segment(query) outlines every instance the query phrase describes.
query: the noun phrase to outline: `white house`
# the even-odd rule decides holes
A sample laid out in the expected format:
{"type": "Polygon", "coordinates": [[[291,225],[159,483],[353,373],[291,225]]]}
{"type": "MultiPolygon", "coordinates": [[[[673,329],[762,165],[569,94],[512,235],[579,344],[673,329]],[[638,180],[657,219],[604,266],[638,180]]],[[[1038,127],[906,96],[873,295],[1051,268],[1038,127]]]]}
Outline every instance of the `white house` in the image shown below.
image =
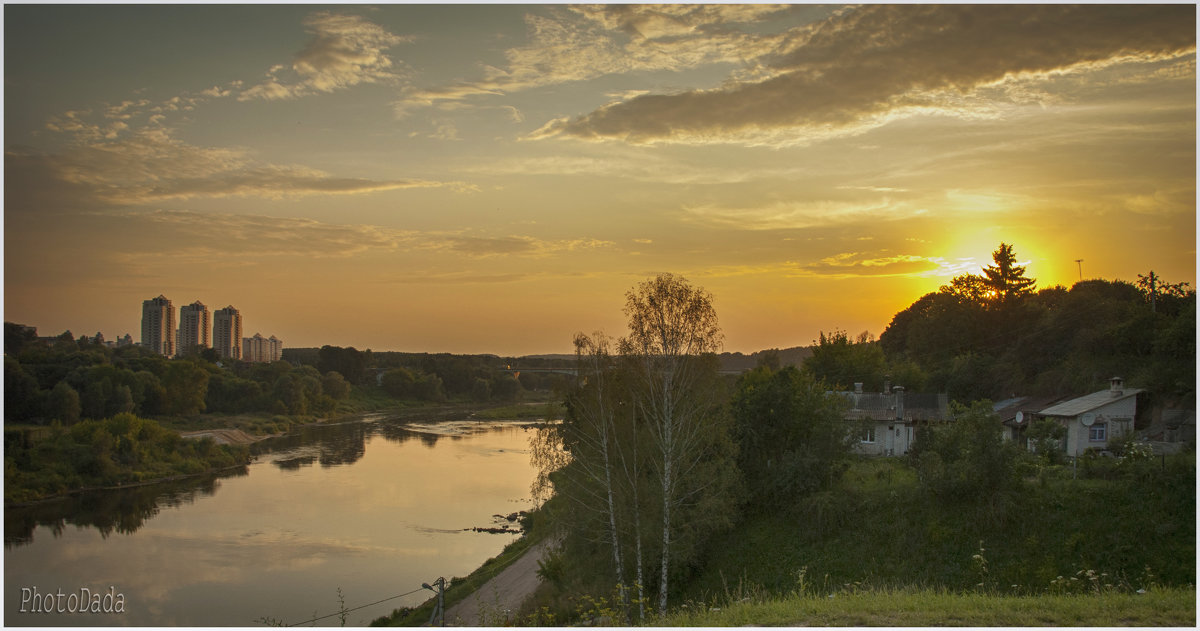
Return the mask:
{"type": "Polygon", "coordinates": [[[863,393],[861,384],[856,383],[854,392],[835,392],[851,405],[845,414],[846,421],[862,424],[862,428],[857,430],[859,441],[856,448],[857,453],[865,455],[898,456],[906,454],[913,444],[916,425],[922,422],[949,420],[947,394],[906,394],[903,387],[898,386],[886,393],[863,393]]]}
{"type": "Polygon", "coordinates": [[[1065,451],[1070,456],[1080,456],[1089,448],[1104,449],[1110,439],[1117,438],[1133,432],[1137,408],[1137,396],[1143,389],[1124,388],[1122,378],[1116,377],[1111,380],[1109,389],[1073,399],[1048,407],[1038,412],[1038,416],[1055,419],[1067,429],[1067,435],[1063,442],[1065,451]]]}

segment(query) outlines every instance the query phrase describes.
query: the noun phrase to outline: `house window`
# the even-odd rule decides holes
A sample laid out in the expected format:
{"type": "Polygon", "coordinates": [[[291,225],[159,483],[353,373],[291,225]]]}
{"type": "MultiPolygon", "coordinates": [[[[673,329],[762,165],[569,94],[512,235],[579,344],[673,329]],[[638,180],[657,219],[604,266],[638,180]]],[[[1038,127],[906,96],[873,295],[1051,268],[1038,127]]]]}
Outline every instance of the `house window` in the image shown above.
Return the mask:
{"type": "Polygon", "coordinates": [[[1096,423],[1089,427],[1089,441],[1107,441],[1107,423],[1096,423]]]}
{"type": "Polygon", "coordinates": [[[861,437],[861,442],[866,443],[875,443],[875,427],[871,427],[863,430],[861,437]]]}

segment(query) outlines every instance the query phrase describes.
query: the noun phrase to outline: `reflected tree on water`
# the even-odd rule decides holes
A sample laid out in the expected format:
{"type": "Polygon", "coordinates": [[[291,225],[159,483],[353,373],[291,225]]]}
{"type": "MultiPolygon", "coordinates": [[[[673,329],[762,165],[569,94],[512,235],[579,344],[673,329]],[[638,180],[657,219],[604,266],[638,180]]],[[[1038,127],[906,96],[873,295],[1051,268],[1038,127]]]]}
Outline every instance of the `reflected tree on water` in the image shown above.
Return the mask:
{"type": "Polygon", "coordinates": [[[61,537],[67,526],[96,529],[105,540],[114,532],[121,534],[133,534],[164,509],[192,503],[198,498],[213,496],[220,487],[220,478],[245,476],[249,473],[246,467],[224,471],[221,476],[157,484],[120,490],[88,492],[57,500],[21,507],[7,507],[4,512],[5,549],[9,549],[33,543],[35,529],[40,526],[49,527],[55,538],[61,537]]]}

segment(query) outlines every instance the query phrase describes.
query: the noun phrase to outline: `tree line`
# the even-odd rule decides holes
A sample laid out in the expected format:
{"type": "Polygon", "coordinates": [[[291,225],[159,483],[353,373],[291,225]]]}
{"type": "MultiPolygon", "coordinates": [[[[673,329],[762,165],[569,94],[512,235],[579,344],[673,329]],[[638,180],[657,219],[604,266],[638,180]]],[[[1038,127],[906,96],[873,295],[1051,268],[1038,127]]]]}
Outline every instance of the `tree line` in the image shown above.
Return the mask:
{"type": "Polygon", "coordinates": [[[38,340],[17,325],[6,323],[5,380],[5,423],[49,424],[55,421],[69,425],[84,419],[103,419],[126,413],[146,417],[188,416],[203,412],[233,414],[250,413],[313,415],[327,412],[350,393],[350,384],[336,370],[322,373],[312,366],[294,366],[288,362],[252,363],[226,360],[223,366],[210,357],[198,354],[172,360],[135,345],[113,349],[84,338],[73,340],[69,331],[50,341],[38,340]]]}
{"type": "MultiPolygon", "coordinates": [[[[432,401],[461,400],[510,402],[519,399],[522,393],[529,391],[562,389],[566,381],[562,375],[521,372],[517,360],[490,355],[458,355],[446,353],[411,353],[388,351],[360,351],[352,347],[346,348],[326,345],[317,349],[285,349],[284,358],[299,364],[315,366],[320,372],[335,371],[345,376],[354,385],[370,387],[377,385],[393,397],[409,400],[432,401]]],[[[561,363],[553,360],[538,360],[539,367],[555,366],[561,363]]]]}
{"type": "Polygon", "coordinates": [[[5,423],[49,424],[56,421],[69,425],[85,419],[102,419],[125,413],[157,418],[187,416],[203,413],[315,416],[331,413],[356,387],[365,391],[378,390],[397,400],[438,402],[453,400],[513,402],[528,391],[564,388],[565,375],[526,373],[510,368],[515,361],[494,356],[380,352],[327,345],[316,349],[284,349],[284,362],[254,363],[221,359],[207,349],[178,358],[167,358],[137,346],[111,348],[84,335],[77,339],[68,331],[51,339],[37,338],[30,328],[5,322],[5,423]]]}
{"type": "Polygon", "coordinates": [[[1017,395],[1077,395],[1104,388],[1113,376],[1123,377],[1127,383],[1149,390],[1157,400],[1187,404],[1195,401],[1195,361],[1196,293],[1185,283],[1165,283],[1151,271],[1132,283],[1119,280],[1084,280],[1068,288],[1058,285],[1040,289],[1017,262],[1013,246],[1002,242],[993,254],[994,264],[983,269],[983,274],[962,274],[896,314],[877,340],[865,333],[852,340],[845,332],[821,333],[805,366],[832,385],[848,390],[856,381],[877,392],[886,381],[913,391],[943,392],[963,403],[982,399],[1001,400],[1017,395]]]}

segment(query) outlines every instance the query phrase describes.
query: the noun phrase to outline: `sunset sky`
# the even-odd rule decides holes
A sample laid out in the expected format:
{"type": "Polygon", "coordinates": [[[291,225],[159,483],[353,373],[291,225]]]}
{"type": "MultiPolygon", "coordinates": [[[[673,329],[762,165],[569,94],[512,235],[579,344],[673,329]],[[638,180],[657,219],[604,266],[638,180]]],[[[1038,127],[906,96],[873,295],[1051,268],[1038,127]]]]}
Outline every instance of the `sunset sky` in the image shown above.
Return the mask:
{"type": "Polygon", "coordinates": [[[140,335],[141,301],[163,294],[179,307],[199,299],[213,311],[230,304],[242,310],[245,334],[277,335],[287,347],[335,345],[388,350],[514,355],[570,351],[575,331],[625,333],[624,292],[655,273],[674,272],[712,292],[729,352],[807,345],[823,330],[881,333],[895,313],[962,272],[978,272],[1001,241],[1011,243],[1040,288],[1090,278],[1133,280],[1151,270],[1169,282],[1196,282],[1196,19],[1194,6],[668,5],[664,6],[402,5],[4,6],[4,319],[38,327],[40,334],[140,335]]]}

